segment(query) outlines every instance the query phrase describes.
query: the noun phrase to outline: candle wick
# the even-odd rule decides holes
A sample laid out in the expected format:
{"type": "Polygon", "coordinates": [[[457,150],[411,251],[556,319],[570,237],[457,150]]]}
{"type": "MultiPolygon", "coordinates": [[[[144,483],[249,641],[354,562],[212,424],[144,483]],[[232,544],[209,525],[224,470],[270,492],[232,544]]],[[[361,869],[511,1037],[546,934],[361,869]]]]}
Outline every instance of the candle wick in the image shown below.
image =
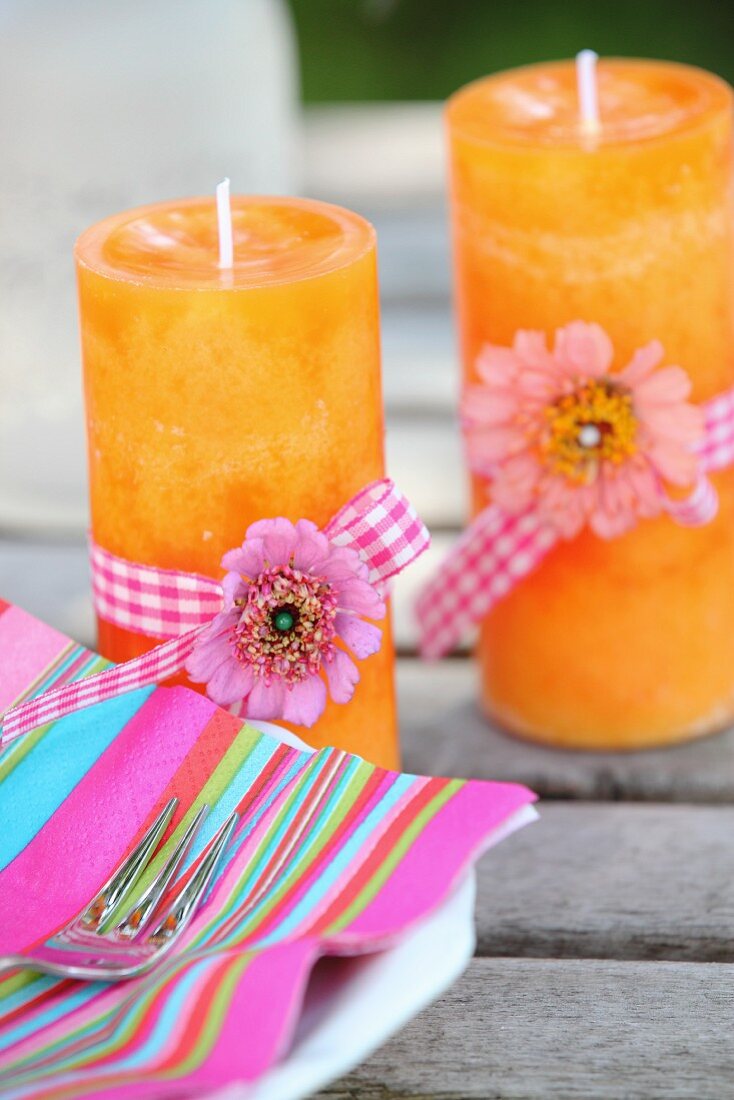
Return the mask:
{"type": "Polygon", "coordinates": [[[583,131],[588,134],[597,134],[600,129],[600,120],[598,96],[597,67],[598,56],[596,52],[588,48],[579,52],[576,56],[576,66],[580,121],[583,131]]]}
{"type": "Polygon", "coordinates": [[[231,270],[233,266],[233,232],[230,196],[230,178],[226,178],[218,184],[216,191],[217,216],[218,226],[219,260],[219,268],[231,270]]]}

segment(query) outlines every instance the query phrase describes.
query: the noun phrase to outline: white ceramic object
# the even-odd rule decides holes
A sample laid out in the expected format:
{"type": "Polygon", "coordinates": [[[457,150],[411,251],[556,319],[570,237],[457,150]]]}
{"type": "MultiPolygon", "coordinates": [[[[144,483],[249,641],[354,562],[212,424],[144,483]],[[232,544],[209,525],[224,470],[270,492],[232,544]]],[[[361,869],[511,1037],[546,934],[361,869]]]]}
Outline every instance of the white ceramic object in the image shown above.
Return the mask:
{"type": "MultiPolygon", "coordinates": [[[[476,880],[473,868],[456,890],[397,946],[376,954],[350,959],[322,960],[312,975],[294,1041],[286,1058],[253,1085],[238,1082],[209,1095],[208,1100],[303,1100],[358,1065],[424,1008],[441,996],[463,972],[473,956],[475,945],[474,913],[476,880]]],[[[539,816],[532,806],[525,806],[506,822],[491,839],[495,844],[539,816]]],[[[250,724],[300,750],[313,751],[297,736],[273,724],[254,720],[250,724]]]]}
{"type": "Polygon", "coordinates": [[[72,246],[78,232],[102,217],[142,203],[211,192],[224,176],[231,176],[233,191],[284,193],[299,189],[292,159],[298,144],[295,48],[285,0],[0,0],[0,527],[39,530],[86,528],[85,453],[72,246]]]}

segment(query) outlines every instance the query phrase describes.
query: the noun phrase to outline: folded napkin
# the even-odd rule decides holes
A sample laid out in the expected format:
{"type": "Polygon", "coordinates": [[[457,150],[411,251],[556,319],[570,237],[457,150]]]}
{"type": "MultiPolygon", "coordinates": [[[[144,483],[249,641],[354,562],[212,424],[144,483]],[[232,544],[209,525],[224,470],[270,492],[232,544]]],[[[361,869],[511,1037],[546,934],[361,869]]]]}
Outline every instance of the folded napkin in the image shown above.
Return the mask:
{"type": "MultiPolygon", "coordinates": [[[[415,776],[385,771],[340,750],[300,751],[245,724],[187,688],[146,688],[71,715],[10,744],[0,756],[0,955],[27,949],[63,926],[91,898],[172,795],[181,800],[166,841],[139,889],[143,889],[203,803],[212,808],[188,860],[192,862],[235,808],[242,818],[214,888],[173,956],[151,975],[120,984],[85,983],[17,973],[0,980],[0,1093],[6,1098],[146,1097],[159,1099],[208,1096],[234,1082],[255,1081],[287,1053],[311,970],[320,956],[373,952],[395,943],[444,901],[479,853],[522,821],[535,795],[521,786],[415,776]]],[[[0,603],[0,711],[53,685],[103,667],[102,659],[11,605],[0,603]]]]}

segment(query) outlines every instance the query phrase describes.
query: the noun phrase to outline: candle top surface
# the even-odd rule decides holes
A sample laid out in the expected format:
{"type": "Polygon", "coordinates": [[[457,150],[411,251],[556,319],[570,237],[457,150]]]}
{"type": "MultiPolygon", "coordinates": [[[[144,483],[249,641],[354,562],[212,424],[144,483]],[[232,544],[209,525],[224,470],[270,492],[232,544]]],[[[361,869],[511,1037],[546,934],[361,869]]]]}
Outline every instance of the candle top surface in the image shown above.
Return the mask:
{"type": "Polygon", "coordinates": [[[344,267],[374,247],[375,233],[368,221],[346,209],[313,200],[273,197],[233,196],[231,200],[234,252],[233,267],[220,269],[216,203],[214,196],[159,203],[117,214],[88,228],[77,240],[74,256],[81,265],[110,278],[172,289],[253,289],[315,278],[344,267]]]}
{"type": "MultiPolygon", "coordinates": [[[[459,89],[449,100],[447,114],[452,131],[464,139],[482,144],[517,148],[544,146],[575,149],[588,145],[589,137],[581,121],[575,61],[564,61],[529,66],[492,75],[459,89]]],[[[691,129],[705,122],[714,112],[731,110],[732,90],[722,79],[697,68],[673,63],[628,59],[600,59],[597,70],[600,125],[594,136],[594,145],[601,146],[656,140],[691,129]]]]}

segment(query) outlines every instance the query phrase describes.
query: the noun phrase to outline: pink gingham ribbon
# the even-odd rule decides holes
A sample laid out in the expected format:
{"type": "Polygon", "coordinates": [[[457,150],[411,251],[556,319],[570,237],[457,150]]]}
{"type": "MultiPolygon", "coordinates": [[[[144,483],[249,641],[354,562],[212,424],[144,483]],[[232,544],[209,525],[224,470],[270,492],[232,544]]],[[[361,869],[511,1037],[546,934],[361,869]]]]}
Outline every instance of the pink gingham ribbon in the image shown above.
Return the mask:
{"type": "MultiPolygon", "coordinates": [[[[511,591],[520,580],[536,568],[560,538],[531,508],[514,516],[492,503],[478,514],[459,539],[422,592],[416,606],[422,655],[429,658],[440,657],[455,647],[472,626],[480,622],[497,602],[511,591]]],[[[734,388],[703,404],[705,423],[703,442],[698,449],[699,476],[692,492],[682,499],[665,498],[665,509],[678,524],[692,527],[704,525],[714,518],[718,509],[718,495],[707,475],[734,463],[734,392],[734,388]]]]}
{"type": "MultiPolygon", "coordinates": [[[[91,559],[95,608],[102,619],[130,631],[165,639],[162,644],[139,657],[86,678],[55,688],[4,713],[2,744],[8,743],[30,730],[107,699],[164,680],[181,669],[194,648],[199,634],[223,608],[222,586],[212,578],[143,565],[122,559],[92,542],[91,559]]],[[[331,519],[322,532],[335,544],[354,548],[368,565],[370,582],[380,590],[428,547],[430,536],[409,502],[388,479],[367,485],[331,519]]]]}
{"type": "Polygon", "coordinates": [[[90,556],[94,607],[100,618],[123,629],[157,638],[175,638],[210,621],[222,608],[222,590],[219,582],[205,576],[155,568],[128,561],[112,554],[92,541],[90,547],[90,556]]]}

